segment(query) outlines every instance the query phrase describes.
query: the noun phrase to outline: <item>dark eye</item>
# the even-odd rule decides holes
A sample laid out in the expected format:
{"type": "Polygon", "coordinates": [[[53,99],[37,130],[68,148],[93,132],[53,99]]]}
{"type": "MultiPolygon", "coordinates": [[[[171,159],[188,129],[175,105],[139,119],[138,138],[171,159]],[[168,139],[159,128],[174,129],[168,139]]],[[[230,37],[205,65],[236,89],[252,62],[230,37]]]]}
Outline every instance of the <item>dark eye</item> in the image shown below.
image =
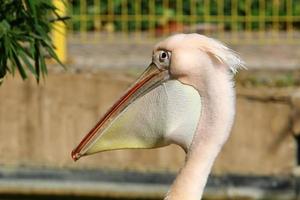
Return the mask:
{"type": "Polygon", "coordinates": [[[155,51],[152,58],[152,62],[155,63],[158,68],[163,69],[168,69],[170,67],[171,59],[172,52],[170,51],[164,50],[158,49],[160,50],[155,51]]]}
{"type": "Polygon", "coordinates": [[[159,56],[159,61],[163,63],[169,60],[169,56],[168,52],[164,51],[160,51],[159,56]]]}

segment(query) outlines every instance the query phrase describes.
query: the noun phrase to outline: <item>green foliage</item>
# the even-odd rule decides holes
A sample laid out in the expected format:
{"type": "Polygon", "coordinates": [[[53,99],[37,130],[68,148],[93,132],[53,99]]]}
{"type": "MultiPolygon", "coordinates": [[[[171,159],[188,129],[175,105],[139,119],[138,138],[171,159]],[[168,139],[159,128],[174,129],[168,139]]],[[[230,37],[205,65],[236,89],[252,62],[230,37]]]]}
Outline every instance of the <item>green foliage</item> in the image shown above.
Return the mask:
{"type": "Polygon", "coordinates": [[[0,82],[7,73],[15,74],[16,69],[23,79],[27,79],[28,72],[33,74],[38,82],[41,75],[43,76],[47,74],[47,68],[45,62],[46,55],[53,58],[61,64],[55,52],[51,39],[49,35],[53,21],[58,20],[64,20],[57,14],[56,9],[53,5],[51,0],[2,0],[0,6],[0,78],[0,82]]]}
{"type": "MultiPolygon", "coordinates": [[[[223,0],[225,1],[213,0],[209,0],[209,9],[204,6],[206,0],[198,0],[192,5],[190,0],[179,0],[182,4],[182,10],[178,10],[178,0],[168,0],[168,8],[164,5],[163,0],[129,0],[125,1],[121,0],[100,0],[98,9],[94,6],[94,0],[85,0],[85,6],[79,4],[83,1],[77,0],[71,0],[72,7],[71,14],[77,16],[81,14],[92,16],[87,19],[86,30],[94,30],[94,21],[93,14],[98,14],[105,15],[109,14],[120,15],[124,14],[123,8],[125,7],[128,15],[135,15],[139,14],[146,15],[150,15],[155,14],[157,17],[154,22],[156,26],[162,25],[161,23],[167,20],[177,20],[176,16],[182,14],[186,16],[182,21],[189,24],[189,15],[191,15],[191,9],[194,4],[196,13],[195,13],[198,17],[195,23],[201,23],[205,22],[204,15],[206,13],[210,14],[212,20],[211,23],[224,23],[226,30],[233,30],[233,23],[230,21],[218,21],[219,8],[220,2],[223,2],[223,7],[222,11],[225,16],[232,16],[232,5],[233,0],[223,0]],[[154,13],[151,12],[150,5],[154,5],[154,13]]],[[[275,5],[277,1],[266,0],[262,1],[258,0],[252,0],[250,6],[251,10],[248,14],[252,16],[258,16],[262,14],[266,17],[278,16],[289,16],[287,6],[288,0],[279,0],[279,6],[275,5]],[[260,12],[260,5],[263,1],[264,7],[263,13],[260,12]]],[[[130,31],[135,31],[136,21],[134,20],[123,21],[119,18],[116,18],[112,21],[103,18],[102,25],[108,22],[112,22],[114,25],[116,31],[122,31],[122,24],[126,23],[130,31]]],[[[247,12],[247,0],[238,0],[236,5],[237,9],[236,11],[238,16],[246,16],[247,12]]],[[[272,26],[272,20],[266,20],[261,22],[259,18],[257,18],[250,23],[253,30],[259,30],[259,24],[263,23],[266,28],[272,26]]],[[[291,0],[291,16],[300,16],[300,0],[291,0]]],[[[142,30],[148,30],[151,22],[146,18],[138,20],[141,20],[141,26],[142,30]]],[[[81,23],[79,18],[77,18],[72,20],[73,30],[78,31],[80,28],[81,23]]],[[[244,20],[233,21],[235,25],[239,30],[243,30],[246,28],[244,20]]],[[[287,26],[285,21],[280,21],[279,28],[285,30],[287,26]]],[[[293,22],[294,27],[300,28],[299,22],[293,22]]]]}

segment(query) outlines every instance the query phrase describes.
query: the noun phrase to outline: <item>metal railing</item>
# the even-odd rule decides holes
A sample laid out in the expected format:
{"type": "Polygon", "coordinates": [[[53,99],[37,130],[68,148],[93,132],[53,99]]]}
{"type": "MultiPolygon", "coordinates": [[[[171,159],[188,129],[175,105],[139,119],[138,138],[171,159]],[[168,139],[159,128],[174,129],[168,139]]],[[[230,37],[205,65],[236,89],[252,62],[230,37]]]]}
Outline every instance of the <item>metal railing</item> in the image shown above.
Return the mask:
{"type": "Polygon", "coordinates": [[[114,42],[115,40],[129,42],[145,42],[152,41],[159,37],[165,36],[177,32],[196,32],[215,37],[232,44],[300,44],[300,37],[298,31],[300,27],[300,0],[190,0],[186,1],[182,0],[79,0],[74,0],[69,3],[68,11],[71,18],[69,25],[69,30],[75,42],[84,43],[114,42]]]}

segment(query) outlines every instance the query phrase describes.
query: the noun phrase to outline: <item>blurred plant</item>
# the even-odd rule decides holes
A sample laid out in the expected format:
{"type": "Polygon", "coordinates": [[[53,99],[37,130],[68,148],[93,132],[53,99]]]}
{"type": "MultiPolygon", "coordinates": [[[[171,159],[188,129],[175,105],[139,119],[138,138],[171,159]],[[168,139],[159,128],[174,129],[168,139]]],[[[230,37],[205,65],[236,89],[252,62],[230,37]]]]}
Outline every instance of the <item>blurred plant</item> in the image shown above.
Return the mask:
{"type": "Polygon", "coordinates": [[[237,84],[243,85],[245,87],[298,87],[300,84],[300,72],[296,71],[271,71],[273,72],[260,70],[258,71],[245,72],[238,74],[240,75],[236,77],[237,84]]]}
{"type": "Polygon", "coordinates": [[[51,0],[2,0],[0,6],[0,80],[0,84],[7,73],[15,74],[16,68],[22,78],[26,79],[28,75],[28,71],[33,74],[38,83],[41,75],[43,76],[47,74],[47,69],[45,59],[46,55],[54,59],[62,65],[54,50],[53,44],[49,35],[52,27],[52,22],[66,19],[59,16],[56,11],[57,11],[51,0]]]}

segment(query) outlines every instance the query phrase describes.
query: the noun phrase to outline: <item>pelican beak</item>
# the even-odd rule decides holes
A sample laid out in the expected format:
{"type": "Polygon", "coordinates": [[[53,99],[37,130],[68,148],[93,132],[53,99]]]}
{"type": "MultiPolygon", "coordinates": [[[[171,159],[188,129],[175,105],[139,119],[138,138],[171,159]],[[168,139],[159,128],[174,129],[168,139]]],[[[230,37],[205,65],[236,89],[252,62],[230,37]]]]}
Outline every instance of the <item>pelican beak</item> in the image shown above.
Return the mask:
{"type": "MultiPolygon", "coordinates": [[[[136,101],[164,82],[169,79],[169,74],[168,70],[159,68],[152,62],[137,80],[113,106],[108,111],[88,133],[79,144],[72,152],[72,157],[76,162],[80,157],[99,152],[117,149],[136,148],[151,148],[159,146],[163,146],[160,134],[146,134],[143,130],[144,121],[139,118],[138,112],[143,111],[143,106],[148,106],[141,103],[137,106],[132,106],[136,101]],[[132,124],[140,124],[140,126],[137,125],[133,126],[132,124]]],[[[143,112],[141,113],[147,114],[143,112]]]]}

